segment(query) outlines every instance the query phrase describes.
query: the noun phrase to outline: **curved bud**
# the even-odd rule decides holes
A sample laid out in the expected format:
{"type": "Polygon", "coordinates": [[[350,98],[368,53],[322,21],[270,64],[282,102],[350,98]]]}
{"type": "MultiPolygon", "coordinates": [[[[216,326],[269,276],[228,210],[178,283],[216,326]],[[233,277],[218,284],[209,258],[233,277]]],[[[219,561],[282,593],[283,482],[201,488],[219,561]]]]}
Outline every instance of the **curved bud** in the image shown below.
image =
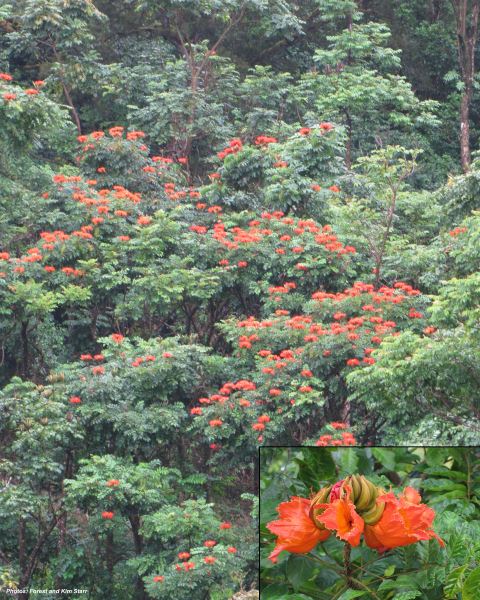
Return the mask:
{"type": "Polygon", "coordinates": [[[367,525],[374,525],[379,521],[383,514],[385,507],[385,502],[377,501],[377,498],[385,493],[383,489],[376,486],[364,476],[356,474],[350,475],[330,486],[322,488],[310,501],[310,510],[309,515],[319,529],[324,529],[325,527],[318,519],[324,513],[328,506],[338,500],[347,499],[355,506],[355,511],[367,525]]]}
{"type": "Polygon", "coordinates": [[[317,520],[317,517],[321,515],[324,511],[325,507],[320,506],[328,503],[331,490],[333,489],[331,485],[321,489],[311,500],[309,516],[314,522],[316,526],[320,529],[325,529],[325,526],[317,520]]]}
{"type": "Polygon", "coordinates": [[[356,498],[358,498],[360,494],[361,490],[361,485],[358,479],[358,475],[353,475],[348,478],[346,478],[350,480],[350,486],[351,484],[353,494],[352,495],[352,501],[354,502],[356,498]]]}
{"type": "Polygon", "coordinates": [[[385,507],[385,502],[377,501],[376,505],[368,511],[362,513],[361,515],[363,519],[367,525],[375,525],[379,521],[383,514],[385,507]]]}
{"type": "MultiPolygon", "coordinates": [[[[372,503],[372,496],[375,490],[374,486],[370,487],[368,480],[362,475],[358,477],[359,482],[361,491],[357,498],[352,499],[356,507],[357,511],[361,512],[367,510],[371,507],[372,503]]],[[[373,499],[373,503],[376,497],[376,493],[373,499]]]]}

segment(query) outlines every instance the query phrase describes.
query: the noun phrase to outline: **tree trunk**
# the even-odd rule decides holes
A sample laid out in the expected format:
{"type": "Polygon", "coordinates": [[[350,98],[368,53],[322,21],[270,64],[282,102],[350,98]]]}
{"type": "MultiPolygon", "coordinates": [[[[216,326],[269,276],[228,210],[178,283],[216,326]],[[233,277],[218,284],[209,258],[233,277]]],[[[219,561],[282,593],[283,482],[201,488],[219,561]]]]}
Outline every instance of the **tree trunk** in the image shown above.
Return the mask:
{"type": "Polygon", "coordinates": [[[18,558],[20,570],[21,573],[24,573],[26,569],[26,557],[25,542],[26,524],[24,519],[20,519],[19,523],[18,532],[18,558]]]}
{"type": "Polygon", "coordinates": [[[112,531],[108,531],[106,535],[105,550],[105,556],[108,574],[109,574],[110,581],[113,581],[113,576],[115,560],[114,559],[114,540],[112,531]]]}
{"type": "Polygon", "coordinates": [[[141,536],[139,532],[140,526],[140,519],[139,515],[134,514],[129,516],[130,525],[131,525],[134,544],[136,554],[139,555],[142,553],[143,545],[143,541],[141,536]]]}
{"type": "Polygon", "coordinates": [[[21,372],[23,377],[26,379],[29,377],[30,371],[30,349],[28,335],[28,321],[22,321],[21,326],[22,355],[22,367],[21,372]]]}
{"type": "Polygon", "coordinates": [[[347,138],[346,143],[345,164],[348,170],[349,168],[350,170],[352,163],[352,121],[349,113],[347,111],[346,116],[346,124],[347,138]]]}
{"type": "MultiPolygon", "coordinates": [[[[27,588],[30,582],[37,565],[38,556],[44,545],[57,525],[58,521],[58,517],[55,516],[47,527],[43,534],[41,534],[31,552],[27,563],[21,575],[19,582],[19,588],[27,588]]],[[[28,592],[25,597],[28,600],[30,595],[28,592]]]]}
{"type": "Polygon", "coordinates": [[[465,90],[464,94],[462,95],[460,109],[460,147],[461,165],[464,172],[469,170],[471,161],[470,142],[470,128],[469,117],[472,94],[473,90],[465,90]]]}
{"type": "MultiPolygon", "coordinates": [[[[68,527],[67,518],[67,511],[61,511],[63,512],[59,515],[58,524],[57,558],[61,554],[66,545],[67,527],[68,527]]],[[[73,474],[73,455],[71,450],[67,450],[65,458],[65,462],[64,477],[62,481],[62,497],[65,492],[64,483],[65,479],[70,479],[73,474]]],[[[56,588],[62,588],[62,580],[60,574],[58,572],[55,578],[55,584],[56,588]]]]}
{"type": "Polygon", "coordinates": [[[438,21],[440,14],[441,5],[440,0],[430,0],[429,5],[429,15],[430,23],[434,23],[438,21]]]}
{"type": "MultiPolygon", "coordinates": [[[[143,546],[143,540],[139,532],[140,526],[140,519],[139,515],[133,514],[129,515],[129,519],[132,530],[132,532],[135,550],[135,554],[138,556],[142,554],[143,546]]],[[[138,574],[135,582],[135,600],[147,600],[147,597],[142,579],[138,574]]]]}
{"type": "Polygon", "coordinates": [[[460,145],[460,155],[462,168],[466,173],[469,169],[471,161],[469,127],[469,119],[470,107],[473,97],[473,88],[475,73],[475,50],[478,37],[478,26],[480,7],[480,0],[451,0],[452,7],[455,15],[458,58],[459,70],[464,87],[460,105],[460,133],[459,137],[460,145]]]}
{"type": "Polygon", "coordinates": [[[386,214],[385,227],[381,242],[375,254],[375,288],[379,289],[380,283],[382,266],[387,247],[387,243],[389,238],[392,227],[396,209],[397,195],[397,187],[391,187],[391,201],[386,214]]]}
{"type": "Polygon", "coordinates": [[[78,132],[81,136],[82,132],[82,128],[81,123],[78,112],[74,104],[69,90],[65,83],[64,83],[62,79],[61,83],[67,103],[70,108],[72,115],[74,121],[78,132]]]}

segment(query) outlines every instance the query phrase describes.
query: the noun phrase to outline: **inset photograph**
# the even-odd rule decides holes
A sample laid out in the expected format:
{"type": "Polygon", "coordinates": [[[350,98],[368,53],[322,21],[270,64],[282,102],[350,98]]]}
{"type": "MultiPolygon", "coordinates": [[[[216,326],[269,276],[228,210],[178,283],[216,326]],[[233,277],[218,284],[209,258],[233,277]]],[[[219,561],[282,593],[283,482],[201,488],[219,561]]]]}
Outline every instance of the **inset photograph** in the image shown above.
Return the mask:
{"type": "Polygon", "coordinates": [[[350,600],[357,598],[380,600],[478,600],[480,596],[480,448],[468,447],[260,447],[260,600],[350,600]]]}

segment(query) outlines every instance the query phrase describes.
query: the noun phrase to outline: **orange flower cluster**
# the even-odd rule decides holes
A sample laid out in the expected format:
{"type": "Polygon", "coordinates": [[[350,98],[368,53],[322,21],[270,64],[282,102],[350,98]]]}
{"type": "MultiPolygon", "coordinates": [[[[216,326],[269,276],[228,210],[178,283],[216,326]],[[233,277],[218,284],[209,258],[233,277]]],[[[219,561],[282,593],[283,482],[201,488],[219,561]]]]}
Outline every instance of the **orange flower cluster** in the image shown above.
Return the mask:
{"type": "Polygon", "coordinates": [[[449,235],[452,237],[456,237],[461,234],[467,232],[467,228],[465,227],[455,227],[453,230],[449,231],[449,235]]]}
{"type": "MultiPolygon", "coordinates": [[[[188,551],[180,551],[177,556],[183,562],[175,564],[175,571],[180,572],[187,572],[196,569],[197,564],[189,560],[192,554],[188,551]]],[[[208,565],[212,565],[216,563],[218,558],[210,554],[203,557],[203,562],[208,565]]],[[[217,541],[213,540],[206,540],[203,544],[204,548],[213,549],[217,546],[217,541]]],[[[165,576],[161,575],[157,575],[153,577],[153,583],[163,583],[165,580],[165,576]]],[[[229,529],[233,526],[228,521],[220,524],[219,528],[222,530],[229,529]]],[[[237,549],[233,546],[228,546],[226,551],[230,554],[237,554],[237,549]]],[[[185,515],[185,519],[189,516],[185,515]]]]}
{"type": "MultiPolygon", "coordinates": [[[[263,345],[271,337],[287,330],[293,330],[305,333],[295,343],[316,343],[324,336],[331,337],[344,336],[358,356],[359,353],[358,339],[365,344],[379,345],[386,335],[398,335],[396,321],[380,316],[392,306],[401,306],[402,318],[417,319],[425,318],[423,314],[410,305],[411,299],[420,295],[420,291],[403,282],[398,282],[392,287],[383,286],[377,289],[372,285],[357,281],[353,286],[339,293],[331,293],[320,291],[312,294],[312,299],[322,306],[321,311],[326,313],[321,322],[316,321],[313,316],[299,314],[290,317],[290,312],[279,308],[275,312],[275,318],[262,321],[252,318],[237,322],[238,328],[246,329],[238,339],[238,347],[242,349],[256,349],[253,344],[263,345]],[[360,309],[350,303],[353,298],[358,298],[356,305],[361,304],[362,315],[349,316],[336,308],[338,304],[350,311],[360,309]],[[325,317],[333,320],[328,325],[324,325],[325,317]],[[259,333],[252,334],[247,330],[255,330],[259,333]],[[261,335],[266,328],[265,334],[261,335]]],[[[375,348],[367,346],[363,348],[363,355],[346,359],[346,367],[355,367],[374,364],[375,360],[371,355],[375,348]]],[[[268,290],[273,299],[278,302],[297,287],[294,282],[287,282],[280,286],[271,286],[268,290]]],[[[331,353],[328,349],[323,355],[327,358],[331,353]]]]}
{"type": "Polygon", "coordinates": [[[446,544],[432,529],[435,511],[421,502],[421,495],[414,489],[407,486],[398,498],[393,492],[387,493],[382,489],[375,486],[363,476],[354,475],[322,489],[311,499],[294,496],[290,501],[282,503],[277,508],[280,518],[267,524],[267,528],[277,536],[276,546],[269,557],[272,562],[276,562],[278,555],[284,550],[293,553],[305,553],[310,551],[320,542],[324,541],[333,533],[341,540],[353,546],[359,546],[362,534],[367,545],[381,552],[425,540],[436,539],[442,547],[446,544]]]}
{"type": "Polygon", "coordinates": [[[243,147],[243,142],[238,138],[236,138],[231,140],[226,148],[216,154],[222,161],[228,154],[234,154],[240,151],[243,147]]]}
{"type": "Polygon", "coordinates": [[[278,142],[277,138],[264,135],[261,135],[257,136],[254,143],[258,146],[266,146],[272,143],[276,143],[278,142]]]}
{"type": "MultiPolygon", "coordinates": [[[[334,435],[330,434],[322,434],[316,442],[315,446],[319,447],[334,446],[354,446],[357,442],[354,436],[351,432],[347,431],[342,431],[339,435],[339,437],[335,437],[334,435]]],[[[348,425],[344,423],[333,422],[328,425],[334,429],[344,429],[348,427],[348,425]]]]}
{"type": "MultiPolygon", "coordinates": [[[[261,218],[252,220],[248,224],[248,229],[237,226],[227,229],[224,223],[220,221],[215,224],[212,231],[212,238],[229,251],[236,250],[249,244],[257,244],[266,239],[270,239],[272,244],[276,246],[276,254],[303,254],[305,245],[315,244],[323,246],[323,250],[340,255],[349,254],[355,254],[356,250],[353,246],[344,246],[331,231],[331,225],[321,226],[311,219],[301,219],[285,216],[282,211],[275,211],[271,213],[267,212],[262,213],[261,218]]],[[[199,231],[191,229],[200,233],[206,232],[203,228],[199,231]]]]}
{"type": "MultiPolygon", "coordinates": [[[[0,252],[0,260],[10,263],[12,273],[19,274],[25,273],[27,277],[35,272],[35,264],[44,261],[43,272],[50,274],[56,273],[78,278],[84,276],[85,272],[72,266],[60,267],[47,263],[51,260],[59,260],[59,257],[52,256],[49,252],[59,250],[63,256],[67,243],[77,245],[77,241],[82,240],[90,241],[98,236],[100,229],[100,225],[109,221],[117,221],[117,216],[125,220],[132,215],[129,210],[124,210],[125,205],[131,204],[136,205],[142,200],[140,194],[131,192],[122,186],[115,185],[110,189],[104,189],[96,190],[90,187],[96,184],[97,180],[84,180],[80,177],[58,174],[53,176],[53,181],[61,192],[68,191],[70,200],[85,207],[87,217],[92,223],[81,225],[78,229],[68,232],[62,230],[48,231],[41,231],[35,247],[27,248],[24,255],[17,257],[12,256],[7,252],[0,252]],[[25,265],[33,265],[27,272],[25,265]]],[[[140,215],[137,221],[140,225],[149,224],[151,217],[140,215]]],[[[116,238],[120,241],[128,241],[131,236],[121,235],[116,238]]],[[[50,198],[48,192],[41,195],[45,198],[50,198]]],[[[0,277],[5,277],[8,273],[1,273],[0,277]]],[[[127,220],[126,225],[131,225],[127,220]]]]}

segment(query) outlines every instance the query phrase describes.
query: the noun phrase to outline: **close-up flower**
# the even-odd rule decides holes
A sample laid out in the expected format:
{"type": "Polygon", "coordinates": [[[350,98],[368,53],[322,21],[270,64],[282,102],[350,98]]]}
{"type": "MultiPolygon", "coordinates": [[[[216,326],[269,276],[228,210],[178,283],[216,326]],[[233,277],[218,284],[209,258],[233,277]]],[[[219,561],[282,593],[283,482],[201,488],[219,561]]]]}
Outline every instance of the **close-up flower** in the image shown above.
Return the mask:
{"type": "Polygon", "coordinates": [[[388,493],[376,486],[363,476],[351,475],[321,490],[311,498],[292,497],[290,501],[281,503],[277,508],[280,519],[267,523],[267,528],[277,536],[276,547],[269,557],[274,563],[279,553],[284,550],[293,553],[306,553],[313,549],[318,543],[327,539],[331,534],[353,547],[359,546],[362,536],[367,545],[381,552],[401,546],[405,546],[423,540],[436,539],[441,546],[445,545],[442,539],[433,531],[432,526],[435,515],[434,510],[421,502],[420,494],[413,488],[407,486],[398,498],[392,491],[388,493]]]}
{"type": "Polygon", "coordinates": [[[480,478],[480,457],[476,448],[377,447],[264,447],[260,450],[260,587],[278,600],[297,582],[294,573],[301,572],[301,593],[307,598],[317,598],[317,594],[332,600],[363,590],[366,596],[379,600],[390,600],[392,590],[399,594],[406,589],[418,590],[428,600],[447,594],[458,567],[457,544],[461,544],[463,560],[473,560],[463,564],[468,577],[456,583],[458,591],[465,590],[465,599],[475,587],[479,564],[470,551],[470,534],[480,521],[476,492],[468,497],[469,473],[475,473],[475,481],[480,478]],[[362,466],[363,472],[350,472],[351,465],[362,466]]]}

